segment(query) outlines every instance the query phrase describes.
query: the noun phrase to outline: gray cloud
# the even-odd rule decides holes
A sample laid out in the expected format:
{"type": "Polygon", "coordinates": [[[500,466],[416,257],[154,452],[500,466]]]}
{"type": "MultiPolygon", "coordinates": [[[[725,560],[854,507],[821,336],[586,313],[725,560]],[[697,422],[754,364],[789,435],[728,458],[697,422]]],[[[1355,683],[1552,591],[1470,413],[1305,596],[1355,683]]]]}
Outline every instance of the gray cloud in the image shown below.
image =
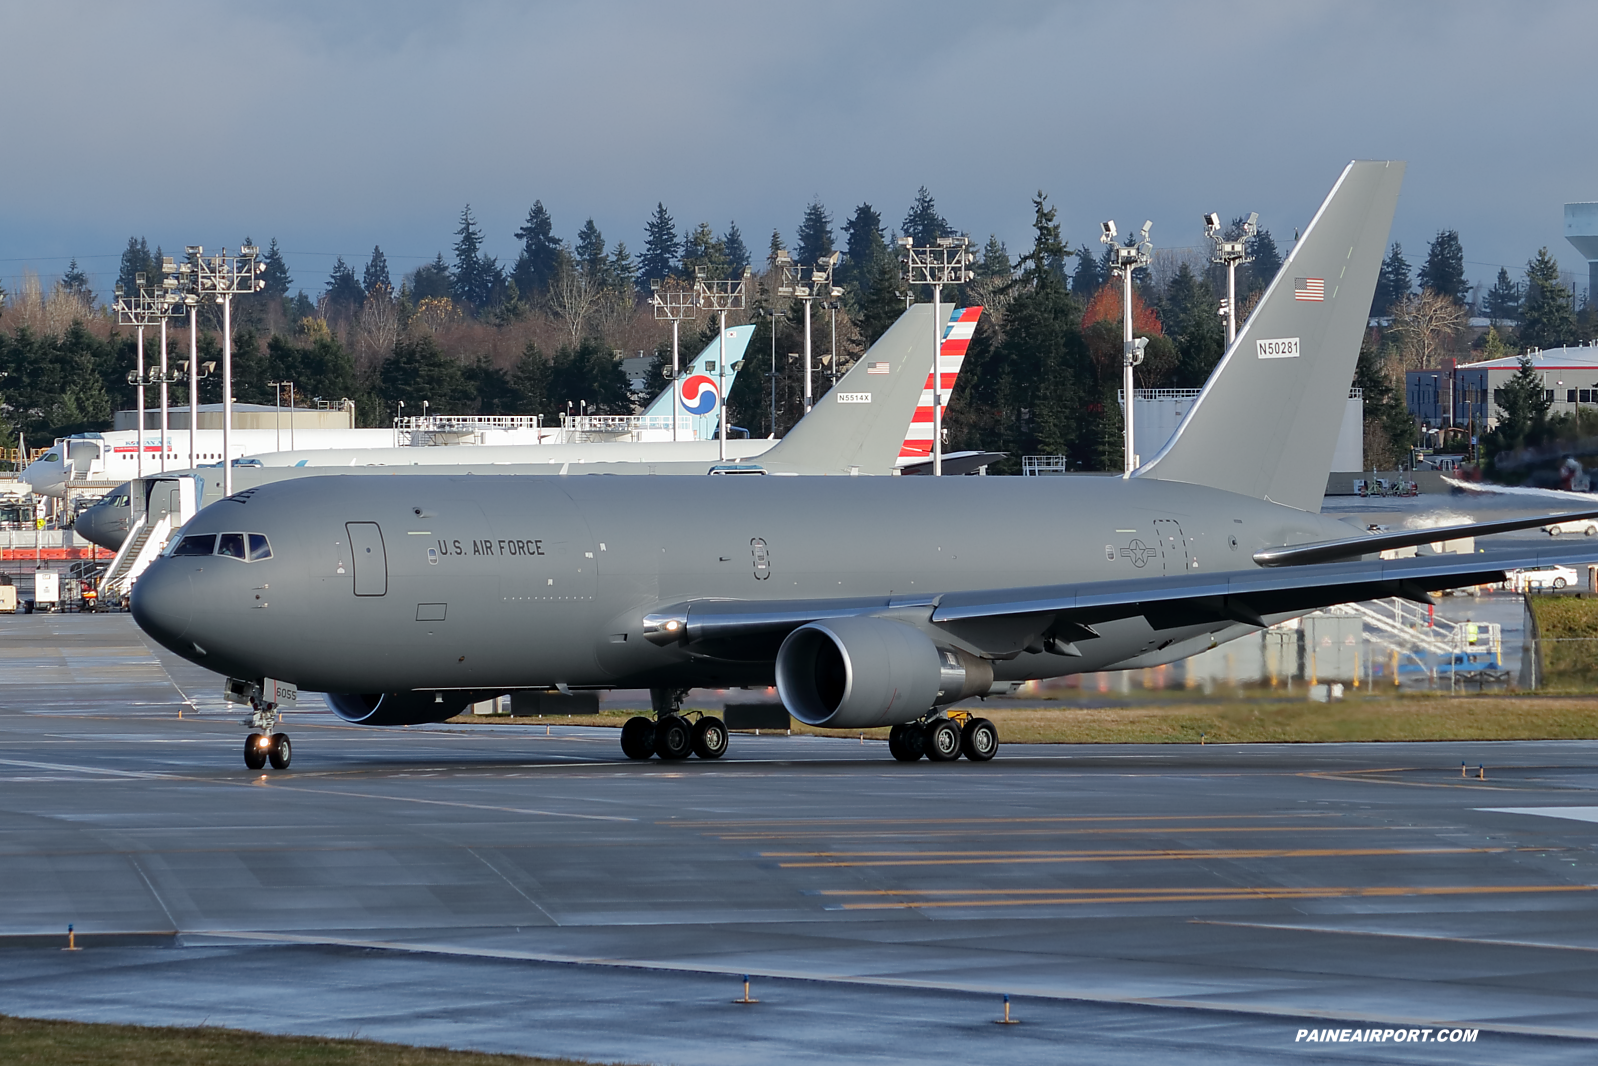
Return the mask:
{"type": "Polygon", "coordinates": [[[542,199],[568,239],[587,217],[636,250],[653,204],[663,200],[681,224],[737,220],[752,248],[762,249],[773,226],[791,238],[805,203],[818,196],[840,220],[867,200],[897,223],[919,184],[930,187],[946,217],[981,238],[995,232],[1017,251],[1029,242],[1030,195],[1047,190],[1072,242],[1092,239],[1098,219],[1153,220],[1157,246],[1197,245],[1201,212],[1258,212],[1281,240],[1303,225],[1347,158],[1396,156],[1412,164],[1394,235],[1417,261],[1437,228],[1457,227],[1478,280],[1549,245],[1568,268],[1580,265],[1561,235],[1561,203],[1598,196],[1585,69],[1594,16],[1588,4],[1305,3],[966,5],[933,0],[912,4],[811,3],[798,10],[751,4],[288,4],[224,5],[6,4],[1,42],[0,278],[28,263],[55,273],[75,254],[103,280],[130,233],[167,247],[279,238],[299,284],[319,288],[336,253],[359,263],[377,242],[402,269],[449,248],[460,207],[469,201],[501,258],[514,258],[513,232],[534,198],[542,199]]]}

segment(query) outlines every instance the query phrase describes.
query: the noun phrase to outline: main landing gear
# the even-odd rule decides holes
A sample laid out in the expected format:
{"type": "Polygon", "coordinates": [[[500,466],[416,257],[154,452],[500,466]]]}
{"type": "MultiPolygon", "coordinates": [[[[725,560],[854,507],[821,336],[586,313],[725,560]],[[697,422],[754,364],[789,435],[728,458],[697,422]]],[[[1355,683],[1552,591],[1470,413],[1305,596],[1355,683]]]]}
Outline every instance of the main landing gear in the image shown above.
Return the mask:
{"type": "Polygon", "coordinates": [[[894,726],[889,733],[889,751],[897,761],[915,762],[924,755],[932,762],[947,762],[956,760],[962,755],[974,762],[990,761],[995,755],[999,744],[996,727],[990,720],[973,716],[969,712],[951,711],[947,715],[894,726]]]}
{"type": "Polygon", "coordinates": [[[697,711],[682,712],[680,705],[687,689],[652,689],[651,694],[656,716],[655,721],[640,715],[627,720],[621,731],[621,747],[627,758],[643,761],[656,754],[665,761],[681,760],[692,754],[704,759],[718,759],[728,750],[729,734],[722,719],[697,711]]]}

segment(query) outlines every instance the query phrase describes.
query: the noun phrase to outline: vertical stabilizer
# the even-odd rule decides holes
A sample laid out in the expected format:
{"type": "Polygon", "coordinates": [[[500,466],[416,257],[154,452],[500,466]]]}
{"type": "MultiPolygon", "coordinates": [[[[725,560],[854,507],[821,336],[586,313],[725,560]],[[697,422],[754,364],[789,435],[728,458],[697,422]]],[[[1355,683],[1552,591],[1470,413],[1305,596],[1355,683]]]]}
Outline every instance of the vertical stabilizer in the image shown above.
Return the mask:
{"type": "MultiPolygon", "coordinates": [[[[948,404],[983,308],[978,306],[955,309],[945,327],[939,358],[941,413],[946,420],[948,404]]],[[[932,449],[933,415],[933,380],[929,373],[918,404],[899,454],[901,459],[914,462],[930,458],[932,449]]]]}
{"type": "Polygon", "coordinates": [[[1346,168],[1171,439],[1135,476],[1210,486],[1311,511],[1320,507],[1405,168],[1401,161],[1355,161],[1346,168]]]}
{"type": "MultiPolygon", "coordinates": [[[[932,364],[932,304],[913,304],[784,438],[758,460],[761,466],[776,471],[802,469],[808,473],[892,475],[930,380],[932,364]]],[[[950,320],[959,323],[961,315],[981,312],[979,308],[949,308],[950,320]]],[[[945,331],[944,350],[948,351],[949,333],[945,331]]],[[[930,401],[927,397],[928,417],[930,426],[930,401]]],[[[952,386],[953,375],[945,377],[952,386]]]]}
{"type": "Polygon", "coordinates": [[[674,404],[675,392],[671,383],[642,411],[650,420],[648,428],[663,427],[669,431],[673,414],[677,416],[680,440],[714,440],[719,434],[721,396],[718,389],[723,380],[730,391],[735,375],[731,367],[741,361],[755,329],[753,323],[728,327],[726,333],[726,372],[717,366],[720,349],[719,339],[713,337],[703,350],[679,368],[679,378],[683,392],[681,403],[674,404]]]}

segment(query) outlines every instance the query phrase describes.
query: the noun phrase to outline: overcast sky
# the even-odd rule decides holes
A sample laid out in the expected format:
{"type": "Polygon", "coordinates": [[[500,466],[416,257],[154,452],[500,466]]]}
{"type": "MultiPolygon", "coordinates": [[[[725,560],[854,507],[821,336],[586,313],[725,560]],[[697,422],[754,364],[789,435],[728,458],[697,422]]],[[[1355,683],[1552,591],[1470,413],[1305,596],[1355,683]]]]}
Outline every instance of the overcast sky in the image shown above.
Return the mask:
{"type": "Polygon", "coordinates": [[[1152,218],[1155,246],[1198,246],[1203,212],[1259,213],[1285,250],[1350,157],[1410,161],[1393,235],[1417,267],[1438,228],[1458,228],[1472,278],[1489,282],[1501,263],[1517,273],[1542,244],[1583,276],[1582,261],[1562,237],[1562,203],[1598,199],[1592,63],[1598,8],[1588,3],[948,3],[618,3],[368,2],[115,4],[0,1],[0,280],[10,289],[25,266],[56,276],[75,255],[104,296],[130,234],[166,248],[279,239],[298,287],[319,291],[337,254],[358,268],[379,243],[397,274],[450,247],[462,204],[470,203],[501,263],[515,260],[514,230],[539,198],[567,240],[591,215],[608,239],[641,251],[646,217],[663,200],[681,228],[705,219],[720,232],[735,219],[758,259],[774,226],[791,242],[804,206],[817,196],[841,223],[859,202],[871,202],[894,227],[923,183],[951,223],[982,240],[994,232],[1016,253],[1030,244],[1031,194],[1047,191],[1072,245],[1095,240],[1099,219],[1116,218],[1124,231],[1152,218]]]}

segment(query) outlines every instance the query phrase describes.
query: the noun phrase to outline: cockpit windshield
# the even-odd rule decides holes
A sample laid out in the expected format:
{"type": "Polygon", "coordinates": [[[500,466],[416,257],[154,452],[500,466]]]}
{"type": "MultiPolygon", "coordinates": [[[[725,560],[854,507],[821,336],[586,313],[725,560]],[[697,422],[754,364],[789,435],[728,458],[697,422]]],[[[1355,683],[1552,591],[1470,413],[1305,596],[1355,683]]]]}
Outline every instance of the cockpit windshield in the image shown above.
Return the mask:
{"type": "Polygon", "coordinates": [[[263,561],[272,557],[272,552],[267,536],[257,533],[230,532],[219,534],[195,534],[184,536],[170,551],[170,556],[221,556],[247,562],[263,561]]]}

